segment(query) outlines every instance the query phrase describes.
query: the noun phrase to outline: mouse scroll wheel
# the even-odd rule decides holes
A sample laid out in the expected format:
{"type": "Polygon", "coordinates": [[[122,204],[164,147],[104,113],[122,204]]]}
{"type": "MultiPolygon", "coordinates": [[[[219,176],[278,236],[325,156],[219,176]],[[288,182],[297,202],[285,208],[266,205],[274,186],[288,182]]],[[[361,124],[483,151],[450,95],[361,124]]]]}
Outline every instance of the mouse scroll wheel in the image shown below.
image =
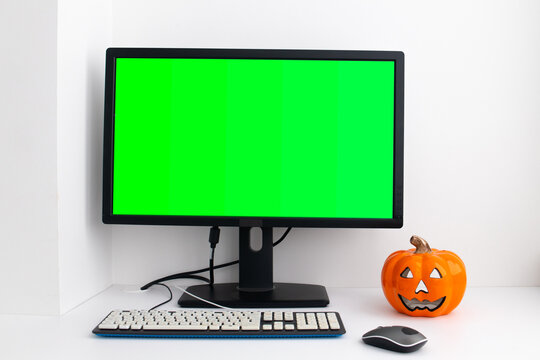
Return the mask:
{"type": "Polygon", "coordinates": [[[411,328],[407,327],[404,327],[401,329],[403,333],[407,335],[411,335],[418,334],[418,331],[415,330],[411,328]]]}

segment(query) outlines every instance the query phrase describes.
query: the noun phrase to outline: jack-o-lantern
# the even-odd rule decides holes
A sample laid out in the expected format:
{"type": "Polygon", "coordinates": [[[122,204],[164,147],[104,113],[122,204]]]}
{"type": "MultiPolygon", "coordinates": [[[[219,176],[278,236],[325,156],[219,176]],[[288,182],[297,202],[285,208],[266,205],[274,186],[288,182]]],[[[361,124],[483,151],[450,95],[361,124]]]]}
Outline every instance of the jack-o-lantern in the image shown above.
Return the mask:
{"type": "Polygon", "coordinates": [[[455,253],[444,250],[431,249],[425,240],[417,236],[412,236],[410,241],[416,249],[397,251],[391,254],[387,259],[383,267],[381,277],[383,291],[389,303],[399,312],[412,316],[420,316],[433,317],[450,313],[461,302],[466,286],[466,275],[464,263],[455,253]]]}

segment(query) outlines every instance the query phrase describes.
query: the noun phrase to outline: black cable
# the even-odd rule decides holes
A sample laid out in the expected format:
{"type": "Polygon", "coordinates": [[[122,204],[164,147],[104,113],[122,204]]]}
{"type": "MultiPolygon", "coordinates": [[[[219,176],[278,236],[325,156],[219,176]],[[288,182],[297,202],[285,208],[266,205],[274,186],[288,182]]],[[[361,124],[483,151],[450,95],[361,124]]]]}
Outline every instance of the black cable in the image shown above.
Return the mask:
{"type": "Polygon", "coordinates": [[[211,255],[209,261],[209,273],[210,285],[213,285],[214,283],[214,258],[215,248],[212,248],[211,251],[211,255]]]}
{"type": "Polygon", "coordinates": [[[288,234],[292,229],[292,227],[288,227],[281,237],[271,246],[275,247],[276,246],[283,241],[288,234]]]}
{"type": "Polygon", "coordinates": [[[189,275],[188,273],[184,273],[167,276],[151,282],[147,284],[140,288],[140,290],[145,290],[152,286],[161,282],[177,279],[193,279],[200,280],[205,282],[210,283],[209,279],[202,276],[194,275],[191,274],[192,273],[194,274],[199,272],[191,272],[189,275]],[[175,275],[180,275],[178,276],[175,275]]]}
{"type": "Polygon", "coordinates": [[[209,237],[209,241],[211,248],[211,253],[209,261],[209,269],[210,285],[214,285],[214,254],[217,243],[219,242],[220,230],[218,226],[213,226],[210,231],[209,237]]]}
{"type": "MultiPolygon", "coordinates": [[[[192,271],[184,272],[171,275],[152,281],[141,287],[141,290],[146,290],[151,286],[160,282],[172,280],[176,279],[189,278],[194,278],[205,281],[210,283],[210,279],[198,276],[194,276],[194,274],[198,274],[204,272],[209,271],[210,267],[205,268],[192,271]]],[[[238,264],[240,260],[235,260],[227,263],[214,266],[213,267],[214,270],[238,264]]],[[[272,244],[273,247],[277,246],[278,244],[282,242],[292,229],[290,226],[277,241],[272,244]]]]}
{"type": "Polygon", "coordinates": [[[164,286],[168,290],[170,295],[169,299],[155,306],[148,310],[150,311],[155,309],[162,305],[163,305],[171,301],[173,297],[172,291],[171,290],[167,285],[160,283],[156,283],[153,285],[159,285],[164,286]]]}

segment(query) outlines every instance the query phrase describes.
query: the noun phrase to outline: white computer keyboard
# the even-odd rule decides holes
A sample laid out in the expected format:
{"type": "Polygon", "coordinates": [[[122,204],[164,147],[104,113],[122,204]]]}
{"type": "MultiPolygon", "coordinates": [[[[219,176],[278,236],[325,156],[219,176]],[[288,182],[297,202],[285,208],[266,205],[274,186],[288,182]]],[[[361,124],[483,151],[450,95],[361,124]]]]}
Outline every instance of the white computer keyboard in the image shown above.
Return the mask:
{"type": "Polygon", "coordinates": [[[312,337],[321,336],[338,336],[344,334],[345,330],[339,314],[335,312],[304,312],[282,311],[252,311],[248,310],[238,311],[204,310],[116,310],[111,312],[92,330],[95,335],[110,336],[184,337],[235,337],[308,336],[312,337]]]}

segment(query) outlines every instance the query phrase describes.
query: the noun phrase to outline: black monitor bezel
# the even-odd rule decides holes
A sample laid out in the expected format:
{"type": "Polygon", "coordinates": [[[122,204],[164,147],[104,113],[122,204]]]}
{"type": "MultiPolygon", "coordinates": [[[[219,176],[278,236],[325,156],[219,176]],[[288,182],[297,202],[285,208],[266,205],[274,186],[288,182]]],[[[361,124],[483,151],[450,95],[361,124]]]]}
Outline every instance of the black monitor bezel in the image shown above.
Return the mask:
{"type": "Polygon", "coordinates": [[[108,48],[106,54],[105,99],[103,167],[103,198],[102,221],[107,224],[172,225],[216,226],[279,227],[317,227],[340,228],[400,228],[403,224],[403,176],[404,92],[404,53],[399,51],[315,50],[274,50],[252,49],[180,49],[158,48],[108,48]],[[113,183],[114,105],[115,70],[116,58],[192,58],[257,59],[370,60],[394,61],[395,66],[394,141],[394,178],[393,201],[393,217],[389,219],[355,218],[324,218],[256,217],[190,216],[134,215],[116,215],[112,213],[113,183]]]}

